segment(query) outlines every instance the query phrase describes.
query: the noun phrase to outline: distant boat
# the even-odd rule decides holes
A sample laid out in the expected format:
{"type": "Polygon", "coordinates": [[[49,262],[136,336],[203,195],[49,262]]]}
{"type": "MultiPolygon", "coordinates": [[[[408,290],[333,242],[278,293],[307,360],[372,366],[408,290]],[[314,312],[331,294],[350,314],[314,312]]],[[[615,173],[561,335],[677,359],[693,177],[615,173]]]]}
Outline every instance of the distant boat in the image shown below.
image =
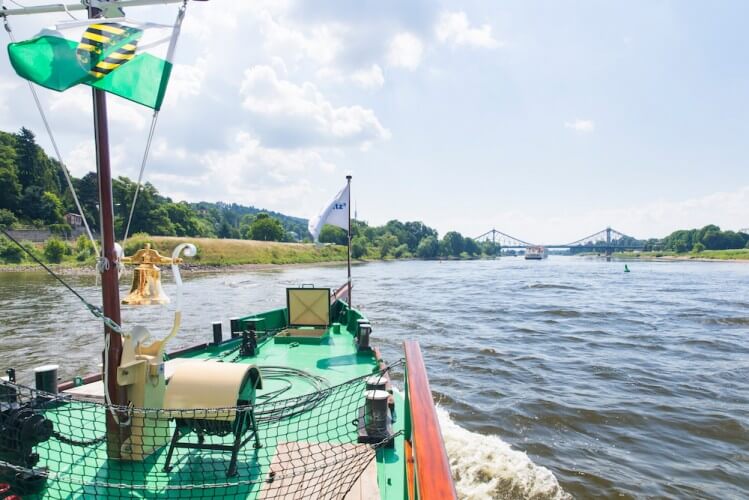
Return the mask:
{"type": "Polygon", "coordinates": [[[542,260],[547,258],[547,251],[545,247],[541,246],[532,246],[527,248],[525,255],[525,260],[542,260]]]}

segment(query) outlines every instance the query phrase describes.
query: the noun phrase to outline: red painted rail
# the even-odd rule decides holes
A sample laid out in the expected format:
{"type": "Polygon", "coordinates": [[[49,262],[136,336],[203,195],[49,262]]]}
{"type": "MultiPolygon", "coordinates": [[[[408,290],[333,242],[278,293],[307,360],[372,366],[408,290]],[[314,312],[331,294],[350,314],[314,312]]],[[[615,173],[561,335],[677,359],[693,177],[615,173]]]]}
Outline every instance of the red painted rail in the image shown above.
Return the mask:
{"type": "Polygon", "coordinates": [[[332,294],[331,299],[331,304],[335,303],[338,300],[342,300],[348,302],[349,293],[348,284],[344,283],[332,294]]]}
{"type": "Polygon", "coordinates": [[[423,500],[457,499],[449,463],[420,348],[416,341],[406,341],[404,344],[406,357],[407,411],[406,438],[409,442],[405,448],[406,453],[412,447],[413,457],[406,456],[406,469],[408,497],[423,500]],[[413,463],[413,472],[409,471],[411,459],[413,463]],[[415,472],[415,481],[412,479],[415,472]]]}

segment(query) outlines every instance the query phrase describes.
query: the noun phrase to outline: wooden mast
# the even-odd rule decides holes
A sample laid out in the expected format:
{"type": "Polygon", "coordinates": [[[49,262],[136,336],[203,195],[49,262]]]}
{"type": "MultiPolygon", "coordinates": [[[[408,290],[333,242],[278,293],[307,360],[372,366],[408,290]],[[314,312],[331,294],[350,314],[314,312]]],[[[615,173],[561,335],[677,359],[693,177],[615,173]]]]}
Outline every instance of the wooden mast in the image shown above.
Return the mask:
{"type": "MultiPolygon", "coordinates": [[[[118,258],[115,247],[113,203],[106,97],[105,92],[94,88],[92,91],[97,170],[99,194],[100,222],[103,264],[101,271],[103,308],[103,314],[117,324],[121,325],[121,318],[117,262],[118,258]]],[[[126,389],[117,384],[117,370],[120,363],[122,351],[122,340],[120,335],[105,325],[104,375],[107,386],[104,393],[108,395],[107,405],[128,406],[126,389]]],[[[122,444],[129,434],[129,428],[120,425],[121,421],[127,420],[127,416],[120,414],[116,417],[112,412],[106,411],[107,457],[120,459],[122,444]]],[[[102,13],[99,9],[89,8],[89,18],[100,17],[102,13]]]]}

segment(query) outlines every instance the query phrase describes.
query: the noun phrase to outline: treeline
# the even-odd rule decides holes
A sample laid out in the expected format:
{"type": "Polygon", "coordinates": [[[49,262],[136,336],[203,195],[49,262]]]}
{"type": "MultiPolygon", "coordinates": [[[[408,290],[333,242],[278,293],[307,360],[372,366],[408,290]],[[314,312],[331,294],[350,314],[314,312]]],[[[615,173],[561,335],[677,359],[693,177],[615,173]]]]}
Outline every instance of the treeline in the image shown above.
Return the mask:
{"type": "MultiPolygon", "coordinates": [[[[152,183],[145,183],[140,189],[129,232],[165,236],[247,239],[269,241],[309,241],[306,219],[237,204],[202,202],[198,203],[176,202],[160,193],[152,183]]],[[[0,133],[0,225],[7,227],[47,227],[58,233],[69,233],[72,229],[65,223],[64,214],[77,211],[58,161],[49,157],[36,143],[34,133],[23,127],[18,133],[0,133]]],[[[499,249],[488,243],[480,244],[453,231],[446,234],[440,239],[436,230],[420,222],[402,222],[395,220],[377,228],[361,221],[352,221],[352,253],[355,258],[473,258],[483,254],[492,255],[499,249]]],[[[112,180],[116,236],[123,238],[135,192],[138,184],[125,176],[112,180]]],[[[96,233],[99,228],[97,175],[91,172],[72,181],[88,224],[96,233]]],[[[325,226],[320,237],[320,242],[346,245],[346,232],[333,226],[325,226]]],[[[66,249],[65,254],[83,259],[89,252],[82,241],[66,249]]],[[[48,260],[53,261],[60,259],[59,246],[55,242],[48,253],[48,260]]],[[[9,254],[15,252],[5,245],[2,249],[9,254]]],[[[16,260],[21,256],[13,254],[8,261],[16,260]]]]}
{"type": "MultiPolygon", "coordinates": [[[[144,232],[154,235],[248,239],[271,241],[298,241],[307,237],[307,220],[240,204],[175,202],[168,197],[162,196],[152,184],[146,182],[140,189],[129,233],[144,232]]],[[[77,211],[59,163],[50,157],[36,144],[34,134],[25,127],[15,134],[0,131],[0,224],[7,227],[46,227],[57,233],[69,233],[71,229],[64,219],[64,214],[77,211]]],[[[112,180],[116,233],[119,238],[123,237],[137,185],[125,176],[112,180]]],[[[98,230],[98,185],[96,173],[91,172],[80,178],[73,178],[72,181],[87,221],[94,232],[98,230]]]]}
{"type": "MultiPolygon", "coordinates": [[[[448,258],[476,258],[482,255],[495,255],[499,250],[499,246],[495,246],[490,242],[479,243],[454,231],[447,232],[440,240],[436,230],[419,221],[407,222],[392,220],[382,226],[369,226],[366,222],[355,220],[352,223],[352,256],[357,259],[366,258],[384,259],[389,258],[420,258],[425,259],[448,258]]],[[[320,242],[344,245],[347,243],[347,232],[340,228],[327,225],[321,231],[320,242]]]]}
{"type": "Polygon", "coordinates": [[[670,251],[678,253],[699,252],[706,250],[723,250],[749,248],[749,235],[743,232],[725,231],[721,230],[719,226],[710,224],[700,229],[682,230],[677,230],[661,240],[646,240],[645,251],[670,251]]]}

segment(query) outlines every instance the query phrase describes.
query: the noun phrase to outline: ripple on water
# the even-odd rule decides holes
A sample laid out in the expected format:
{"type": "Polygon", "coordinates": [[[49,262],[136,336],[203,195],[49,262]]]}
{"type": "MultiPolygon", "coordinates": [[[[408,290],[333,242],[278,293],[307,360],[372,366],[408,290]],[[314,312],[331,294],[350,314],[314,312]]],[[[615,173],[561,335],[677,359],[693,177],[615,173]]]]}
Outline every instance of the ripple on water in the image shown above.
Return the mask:
{"type": "Polygon", "coordinates": [[[443,408],[438,408],[438,414],[458,493],[462,499],[508,499],[529,498],[541,500],[546,499],[567,499],[571,498],[562,488],[553,474],[549,469],[535,465],[525,453],[514,449],[497,436],[473,433],[457,425],[443,408]]]}
{"type": "MultiPolygon", "coordinates": [[[[466,262],[373,263],[355,268],[355,299],[375,325],[374,340],[390,362],[402,358],[402,340],[416,338],[421,344],[435,397],[445,410],[439,416],[462,498],[645,498],[649,497],[745,498],[749,488],[749,357],[749,266],[690,263],[637,263],[636,273],[622,275],[620,263],[552,257],[541,266],[518,259],[466,262]]],[[[0,367],[16,365],[23,380],[33,383],[30,367],[61,358],[59,338],[69,346],[60,367],[62,378],[95,371],[100,361],[101,326],[46,277],[0,275],[0,367]]],[[[264,272],[186,276],[184,327],[171,347],[178,348],[210,340],[211,321],[284,305],[283,284],[315,283],[336,286],[346,275],[340,268],[291,268],[264,272]]],[[[159,308],[125,310],[125,322],[149,323],[153,332],[168,331],[172,319],[159,308]]],[[[92,302],[101,300],[93,278],[68,278],[92,302]]],[[[166,294],[173,294],[174,286],[165,280],[166,294]]]]}

